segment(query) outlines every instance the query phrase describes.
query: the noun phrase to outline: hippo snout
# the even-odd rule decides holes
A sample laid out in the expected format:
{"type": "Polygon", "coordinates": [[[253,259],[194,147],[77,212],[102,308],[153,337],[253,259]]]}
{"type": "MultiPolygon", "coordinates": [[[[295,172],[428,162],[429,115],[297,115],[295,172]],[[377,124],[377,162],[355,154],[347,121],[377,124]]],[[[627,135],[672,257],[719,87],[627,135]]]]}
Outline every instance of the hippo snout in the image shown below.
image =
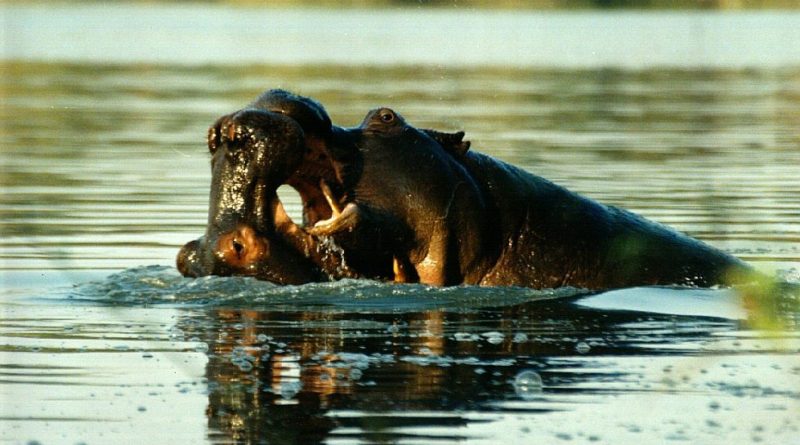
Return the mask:
{"type": "Polygon", "coordinates": [[[203,271],[202,263],[199,251],[203,238],[191,241],[187,243],[180,249],[176,259],[176,265],[179,272],[183,275],[189,277],[197,277],[206,275],[209,273],[203,271]]]}
{"type": "Polygon", "coordinates": [[[265,259],[269,252],[269,243],[265,236],[259,236],[250,225],[239,224],[233,229],[210,238],[204,237],[186,243],[180,250],[176,259],[176,264],[180,273],[189,277],[197,277],[233,271],[239,274],[255,274],[257,265],[265,259]]]}

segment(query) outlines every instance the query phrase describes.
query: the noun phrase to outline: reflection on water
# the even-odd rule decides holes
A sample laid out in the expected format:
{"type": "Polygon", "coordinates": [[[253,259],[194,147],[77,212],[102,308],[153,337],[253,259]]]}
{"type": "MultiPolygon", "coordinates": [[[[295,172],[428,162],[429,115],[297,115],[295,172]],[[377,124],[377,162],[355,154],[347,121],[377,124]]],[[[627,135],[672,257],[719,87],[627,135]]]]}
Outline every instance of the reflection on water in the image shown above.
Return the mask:
{"type": "MultiPolygon", "coordinates": [[[[700,443],[791,443],[800,433],[800,371],[797,296],[788,295],[776,314],[782,330],[763,332],[736,291],[641,288],[592,295],[576,290],[543,291],[457,287],[445,290],[354,281],[285,288],[238,278],[185,280],[171,266],[178,247],[204,231],[210,175],[204,140],[207,126],[220,114],[239,108],[266,88],[284,87],[321,100],[339,125],[356,125],[372,106],[391,105],[417,126],[466,131],[474,147],[604,202],[620,205],[693,234],[790,281],[800,282],[800,71],[793,65],[756,64],[756,69],[612,69],[505,68],[446,64],[421,66],[275,65],[154,65],[133,50],[120,55],[133,63],[114,65],[6,61],[2,63],[0,241],[0,437],[12,443],[135,443],[147,436],[174,443],[610,443],[655,443],[678,440],[700,443]]],[[[289,211],[298,213],[299,201],[287,197],[289,211]]]]}
{"type": "MultiPolygon", "coordinates": [[[[769,339],[754,334],[746,321],[729,317],[728,301],[736,295],[727,290],[657,289],[660,294],[648,303],[646,288],[631,309],[623,299],[566,290],[558,293],[511,288],[491,295],[492,289],[464,288],[463,292],[415,286],[348,281],[314,286],[277,286],[240,278],[185,279],[172,268],[150,267],[130,270],[67,290],[44,294],[36,305],[17,298],[7,308],[0,333],[6,341],[0,374],[9,403],[0,414],[13,436],[59,442],[58,437],[104,443],[103,434],[124,440],[136,436],[135,429],[153,432],[168,429],[164,436],[176,442],[245,443],[494,443],[498,441],[567,440],[604,443],[646,443],[677,439],[701,443],[736,443],[772,439],[787,443],[800,429],[796,413],[800,406],[800,335],[788,331],[769,339]],[[684,315],[665,312],[656,299],[670,299],[684,315]],[[694,305],[705,305],[703,316],[688,313],[694,305]],[[26,402],[32,398],[46,404],[42,410],[26,402]],[[181,420],[181,428],[169,428],[169,419],[181,420]]],[[[788,326],[797,326],[798,312],[782,313],[788,326]]]]}

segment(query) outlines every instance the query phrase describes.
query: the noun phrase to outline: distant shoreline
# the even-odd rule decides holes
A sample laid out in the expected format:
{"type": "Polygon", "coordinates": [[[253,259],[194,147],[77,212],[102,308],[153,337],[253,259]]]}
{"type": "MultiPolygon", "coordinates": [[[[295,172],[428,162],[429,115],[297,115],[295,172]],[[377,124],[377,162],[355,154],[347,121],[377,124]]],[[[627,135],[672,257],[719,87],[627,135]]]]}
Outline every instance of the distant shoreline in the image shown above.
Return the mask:
{"type": "Polygon", "coordinates": [[[96,63],[144,63],[188,65],[379,66],[518,67],[633,69],[753,69],[796,68],[800,59],[800,27],[800,11],[660,11],[642,12],[629,10],[537,11],[396,8],[340,9],[308,7],[259,9],[215,4],[155,4],[125,2],[109,4],[12,5],[3,8],[8,18],[4,31],[5,47],[2,60],[96,63]]]}
{"type": "Polygon", "coordinates": [[[236,7],[284,8],[289,7],[352,8],[410,8],[506,10],[510,9],[529,10],[661,10],[759,10],[780,9],[793,10],[800,9],[800,1],[796,0],[345,0],[341,1],[327,0],[232,0],[120,0],[111,2],[95,0],[4,0],[5,5],[44,4],[90,4],[94,3],[106,5],[112,4],[169,4],[176,5],[185,4],[228,5],[236,7]]]}

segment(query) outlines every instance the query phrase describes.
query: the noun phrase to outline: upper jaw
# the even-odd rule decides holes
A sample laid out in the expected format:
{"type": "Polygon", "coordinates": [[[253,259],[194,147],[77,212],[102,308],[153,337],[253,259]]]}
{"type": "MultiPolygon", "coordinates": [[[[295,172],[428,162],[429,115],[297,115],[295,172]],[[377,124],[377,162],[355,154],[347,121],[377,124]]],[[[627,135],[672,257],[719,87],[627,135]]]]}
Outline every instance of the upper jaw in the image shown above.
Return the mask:
{"type": "Polygon", "coordinates": [[[355,197],[352,189],[360,173],[360,154],[357,147],[349,139],[349,130],[334,126],[330,135],[324,138],[313,136],[305,136],[305,154],[299,167],[286,182],[296,190],[300,196],[303,208],[303,217],[302,226],[307,228],[314,227],[318,222],[336,217],[355,197]]]}
{"type": "MultiPolygon", "coordinates": [[[[259,119],[277,123],[278,128],[299,128],[299,124],[286,114],[282,118],[270,117],[271,111],[245,111],[220,118],[210,132],[209,145],[214,156],[214,185],[211,196],[212,206],[205,236],[186,244],[178,254],[177,265],[183,275],[195,277],[212,274],[231,275],[252,275],[272,281],[283,282],[278,265],[276,270],[269,270],[279,257],[300,265],[304,258],[319,267],[304,274],[286,269],[295,281],[308,278],[315,282],[321,268],[330,275],[356,277],[343,262],[343,250],[333,243],[325,241],[336,226],[355,208],[347,188],[352,168],[348,163],[358,157],[355,145],[338,146],[332,143],[334,137],[323,138],[301,134],[296,150],[291,153],[279,146],[277,151],[266,153],[272,170],[262,170],[258,163],[264,156],[247,156],[244,165],[226,164],[226,150],[254,150],[255,145],[238,146],[241,136],[232,125],[240,118],[259,119]],[[276,194],[277,187],[284,183],[293,186],[300,194],[304,208],[302,224],[297,224],[289,218],[276,194]],[[293,171],[274,171],[276,166],[292,166],[293,171]],[[270,251],[269,246],[275,240],[281,251],[270,251]],[[296,156],[303,156],[299,162],[293,160],[296,156]]],[[[249,139],[244,144],[253,144],[253,134],[270,135],[276,131],[268,127],[258,127],[246,134],[249,139]]],[[[346,132],[336,127],[334,133],[346,132]]]]}

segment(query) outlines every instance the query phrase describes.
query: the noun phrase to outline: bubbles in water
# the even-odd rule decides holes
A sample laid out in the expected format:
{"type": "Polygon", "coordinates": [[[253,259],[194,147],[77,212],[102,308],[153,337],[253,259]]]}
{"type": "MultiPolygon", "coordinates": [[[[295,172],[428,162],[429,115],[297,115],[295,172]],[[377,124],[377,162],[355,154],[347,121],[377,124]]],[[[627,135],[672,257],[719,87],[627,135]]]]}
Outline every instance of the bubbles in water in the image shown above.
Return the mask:
{"type": "Polygon", "coordinates": [[[280,383],[279,394],[283,399],[288,400],[293,398],[301,391],[302,387],[302,383],[298,380],[291,380],[280,383]]]}
{"type": "Polygon", "coordinates": [[[482,336],[486,338],[486,341],[492,344],[499,344],[503,342],[504,336],[503,334],[497,331],[491,331],[489,332],[483,333],[482,336]]]}
{"type": "Polygon", "coordinates": [[[231,351],[230,355],[230,359],[231,363],[238,367],[242,372],[249,372],[254,368],[253,363],[256,359],[255,357],[249,354],[247,349],[241,346],[237,346],[231,351]]]}
{"type": "Polygon", "coordinates": [[[517,343],[524,343],[528,341],[528,337],[526,334],[522,333],[518,333],[513,337],[512,342],[517,343]]]}
{"type": "Polygon", "coordinates": [[[475,334],[471,334],[463,332],[456,332],[454,335],[454,339],[457,341],[474,341],[479,339],[480,337],[479,336],[475,334]]]}
{"type": "Polygon", "coordinates": [[[248,361],[245,360],[243,361],[234,362],[237,366],[242,372],[248,372],[252,370],[253,368],[253,364],[248,361]]]}
{"type": "Polygon", "coordinates": [[[527,400],[531,400],[541,395],[543,391],[543,382],[541,376],[536,372],[532,370],[524,370],[517,374],[514,380],[513,384],[516,394],[521,398],[527,400]]]}

